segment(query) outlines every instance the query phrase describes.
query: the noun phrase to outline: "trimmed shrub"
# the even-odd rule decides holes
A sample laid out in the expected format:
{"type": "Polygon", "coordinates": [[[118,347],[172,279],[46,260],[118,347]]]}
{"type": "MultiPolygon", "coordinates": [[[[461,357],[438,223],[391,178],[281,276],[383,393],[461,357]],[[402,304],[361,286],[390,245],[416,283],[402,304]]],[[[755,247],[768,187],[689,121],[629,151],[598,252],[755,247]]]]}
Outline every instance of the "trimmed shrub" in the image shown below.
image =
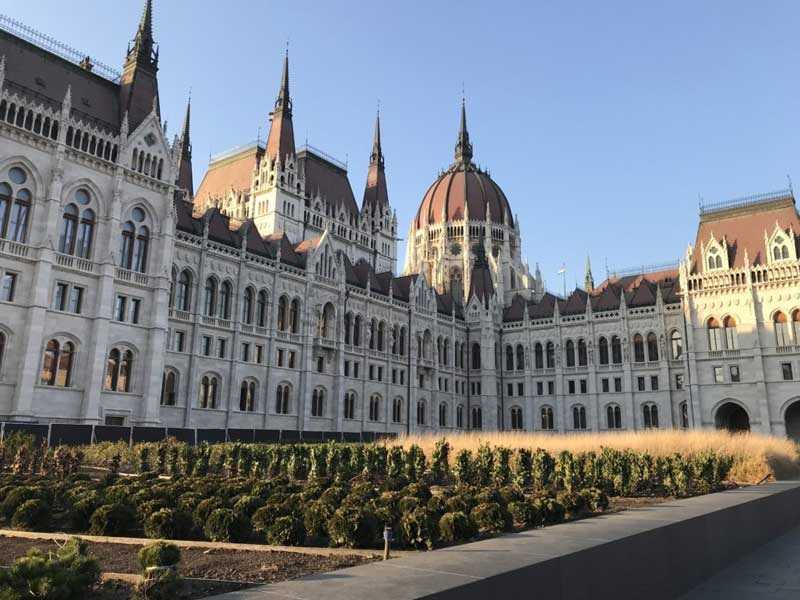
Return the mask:
{"type": "Polygon", "coordinates": [[[0,511],[5,518],[10,519],[21,505],[25,502],[40,496],[40,492],[37,488],[30,486],[25,486],[14,489],[7,493],[0,507],[0,511]]]}
{"type": "Polygon", "coordinates": [[[476,524],[480,529],[490,532],[499,532],[511,530],[513,523],[510,513],[497,503],[490,502],[480,504],[473,509],[470,513],[476,524]]]}
{"type": "Polygon", "coordinates": [[[431,551],[439,537],[439,533],[438,520],[435,514],[423,507],[419,507],[412,511],[403,515],[400,522],[401,532],[402,538],[405,543],[414,548],[425,548],[431,551]]]}
{"type": "Polygon", "coordinates": [[[445,505],[447,512],[461,512],[468,513],[472,507],[471,499],[463,495],[456,495],[447,499],[445,505]]]}
{"type": "MultiPolygon", "coordinates": [[[[308,534],[313,537],[322,537],[327,535],[327,523],[334,511],[334,507],[317,500],[315,500],[306,504],[303,516],[304,526],[308,534]]],[[[258,529],[255,525],[254,521],[254,528],[258,529]]]]}
{"type": "Polygon", "coordinates": [[[342,546],[354,548],[371,546],[377,541],[379,534],[379,524],[374,512],[365,507],[349,506],[343,506],[335,511],[329,521],[327,527],[331,545],[336,546],[342,546]]]}
{"type": "Polygon", "coordinates": [[[149,567],[168,567],[177,565],[181,557],[180,549],[177,545],[170,543],[158,541],[147,544],[138,551],[137,556],[143,571],[149,567]]]}
{"type": "Polygon", "coordinates": [[[419,498],[424,503],[428,501],[432,497],[432,493],[427,485],[425,485],[418,483],[411,483],[402,490],[404,496],[409,496],[419,498]]]}
{"type": "Polygon", "coordinates": [[[236,511],[251,517],[256,510],[264,504],[264,500],[260,496],[243,495],[235,502],[233,507],[236,511]]]}
{"type": "Polygon", "coordinates": [[[399,502],[398,506],[400,512],[405,514],[414,510],[424,504],[419,498],[411,496],[404,496],[399,502]]]}
{"type": "Polygon", "coordinates": [[[508,511],[511,515],[514,522],[523,524],[527,526],[536,525],[536,511],[533,504],[524,500],[510,502],[508,505],[508,511]]]}
{"type": "Polygon", "coordinates": [[[110,536],[125,536],[136,522],[135,512],[130,506],[123,504],[106,504],[95,510],[90,519],[89,533],[93,535],[110,536]]]}
{"type": "Polygon", "coordinates": [[[467,540],[475,536],[477,529],[472,519],[463,511],[447,512],[439,519],[439,530],[442,541],[451,543],[467,540]]]}
{"type": "Polygon", "coordinates": [[[164,508],[151,514],[145,522],[144,527],[145,536],[149,538],[160,539],[183,539],[189,536],[192,530],[192,519],[190,515],[184,511],[172,509],[164,508]]]}
{"type": "Polygon", "coordinates": [[[223,507],[224,504],[221,498],[214,496],[198,503],[192,515],[192,519],[194,524],[198,529],[202,530],[207,522],[208,518],[213,511],[223,507]]]}
{"type": "Polygon", "coordinates": [[[14,513],[11,522],[12,527],[23,529],[31,529],[35,530],[47,528],[49,521],[51,507],[40,499],[35,498],[26,501],[21,504],[14,513]]]}
{"type": "Polygon", "coordinates": [[[89,491],[78,497],[69,509],[68,515],[71,526],[75,529],[81,531],[86,530],[89,526],[90,518],[100,504],[101,500],[99,494],[95,491],[89,491]]]}
{"type": "Polygon", "coordinates": [[[556,524],[561,522],[565,519],[566,510],[563,504],[560,503],[557,499],[550,497],[543,497],[534,499],[534,506],[540,513],[543,524],[556,524]]]}
{"type": "Polygon", "coordinates": [[[246,541],[251,531],[250,523],[246,516],[229,509],[217,508],[210,514],[206,523],[203,529],[204,533],[209,540],[223,542],[241,542],[246,541]]]}
{"type": "Polygon", "coordinates": [[[590,488],[586,488],[580,491],[579,495],[583,497],[585,508],[592,512],[601,512],[606,510],[609,505],[609,498],[601,489],[594,487],[590,488]]]}
{"type": "Polygon", "coordinates": [[[294,514],[277,518],[274,522],[268,529],[266,533],[267,542],[272,545],[301,545],[305,542],[306,534],[306,529],[304,525],[303,519],[294,514]]]}

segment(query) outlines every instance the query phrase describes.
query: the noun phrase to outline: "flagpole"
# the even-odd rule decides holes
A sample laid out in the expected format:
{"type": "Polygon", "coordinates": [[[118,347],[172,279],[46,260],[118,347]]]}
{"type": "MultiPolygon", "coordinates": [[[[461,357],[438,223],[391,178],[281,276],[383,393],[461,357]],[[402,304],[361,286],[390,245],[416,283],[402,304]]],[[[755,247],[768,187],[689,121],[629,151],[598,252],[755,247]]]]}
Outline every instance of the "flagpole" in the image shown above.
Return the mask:
{"type": "Polygon", "coordinates": [[[566,293],[566,270],[565,265],[563,262],[562,265],[560,269],[559,270],[559,275],[560,273],[562,277],[563,291],[563,296],[565,300],[567,296],[566,293]]]}

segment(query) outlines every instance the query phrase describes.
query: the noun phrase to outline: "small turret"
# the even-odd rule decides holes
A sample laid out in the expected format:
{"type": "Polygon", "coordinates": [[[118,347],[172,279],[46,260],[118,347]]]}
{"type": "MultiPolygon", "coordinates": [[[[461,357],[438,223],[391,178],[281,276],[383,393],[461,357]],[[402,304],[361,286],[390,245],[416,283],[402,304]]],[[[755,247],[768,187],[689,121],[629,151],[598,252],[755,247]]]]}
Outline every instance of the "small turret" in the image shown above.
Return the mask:
{"type": "Polygon", "coordinates": [[[287,49],[284,62],[279,94],[275,102],[274,109],[270,114],[271,125],[266,147],[266,154],[268,158],[277,160],[282,163],[286,157],[295,155],[295,141],[293,132],[292,111],[292,104],[289,89],[289,74],[288,53],[287,49]]]}
{"type": "Polygon", "coordinates": [[[594,289],[594,282],[592,273],[591,269],[590,260],[589,256],[587,254],[586,263],[585,286],[584,288],[586,292],[592,292],[594,289]]]}
{"type": "Polygon", "coordinates": [[[181,135],[179,139],[178,172],[176,182],[176,186],[187,193],[187,199],[191,199],[193,195],[192,152],[192,148],[190,138],[190,124],[191,96],[187,103],[186,112],[181,135]]]}

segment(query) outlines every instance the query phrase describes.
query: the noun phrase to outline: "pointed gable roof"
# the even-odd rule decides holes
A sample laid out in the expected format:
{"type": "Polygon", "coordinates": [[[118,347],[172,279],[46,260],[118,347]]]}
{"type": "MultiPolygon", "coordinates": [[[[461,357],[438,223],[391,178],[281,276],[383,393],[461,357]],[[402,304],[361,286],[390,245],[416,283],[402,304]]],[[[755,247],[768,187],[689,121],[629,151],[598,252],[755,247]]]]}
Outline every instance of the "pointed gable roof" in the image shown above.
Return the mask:
{"type": "Polygon", "coordinates": [[[528,303],[528,312],[531,319],[540,319],[554,317],[556,303],[561,300],[549,292],[545,292],[545,293],[539,302],[532,301],[528,303]]]}
{"type": "Polygon", "coordinates": [[[568,297],[566,300],[559,301],[559,312],[563,315],[573,315],[585,313],[588,295],[585,291],[577,287],[568,297]]]}

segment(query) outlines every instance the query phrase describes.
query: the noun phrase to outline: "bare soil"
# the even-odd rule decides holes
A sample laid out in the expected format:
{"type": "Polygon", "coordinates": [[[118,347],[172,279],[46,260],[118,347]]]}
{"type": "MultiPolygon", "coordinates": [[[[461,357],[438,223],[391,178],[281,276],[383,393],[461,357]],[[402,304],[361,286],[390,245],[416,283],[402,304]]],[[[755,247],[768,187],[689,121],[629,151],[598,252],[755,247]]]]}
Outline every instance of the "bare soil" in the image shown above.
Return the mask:
{"type": "MultiPolygon", "coordinates": [[[[318,555],[271,551],[252,551],[221,549],[181,548],[181,561],[178,566],[178,572],[183,577],[251,583],[271,583],[344,568],[375,560],[369,557],[353,555],[318,555]]],[[[136,554],[141,546],[126,544],[89,542],[89,548],[98,560],[102,572],[110,573],[137,574],[141,571],[136,554]]],[[[54,541],[28,539],[0,536],[0,566],[10,566],[16,558],[26,554],[29,549],[38,548],[45,552],[58,549],[54,541]]]]}

